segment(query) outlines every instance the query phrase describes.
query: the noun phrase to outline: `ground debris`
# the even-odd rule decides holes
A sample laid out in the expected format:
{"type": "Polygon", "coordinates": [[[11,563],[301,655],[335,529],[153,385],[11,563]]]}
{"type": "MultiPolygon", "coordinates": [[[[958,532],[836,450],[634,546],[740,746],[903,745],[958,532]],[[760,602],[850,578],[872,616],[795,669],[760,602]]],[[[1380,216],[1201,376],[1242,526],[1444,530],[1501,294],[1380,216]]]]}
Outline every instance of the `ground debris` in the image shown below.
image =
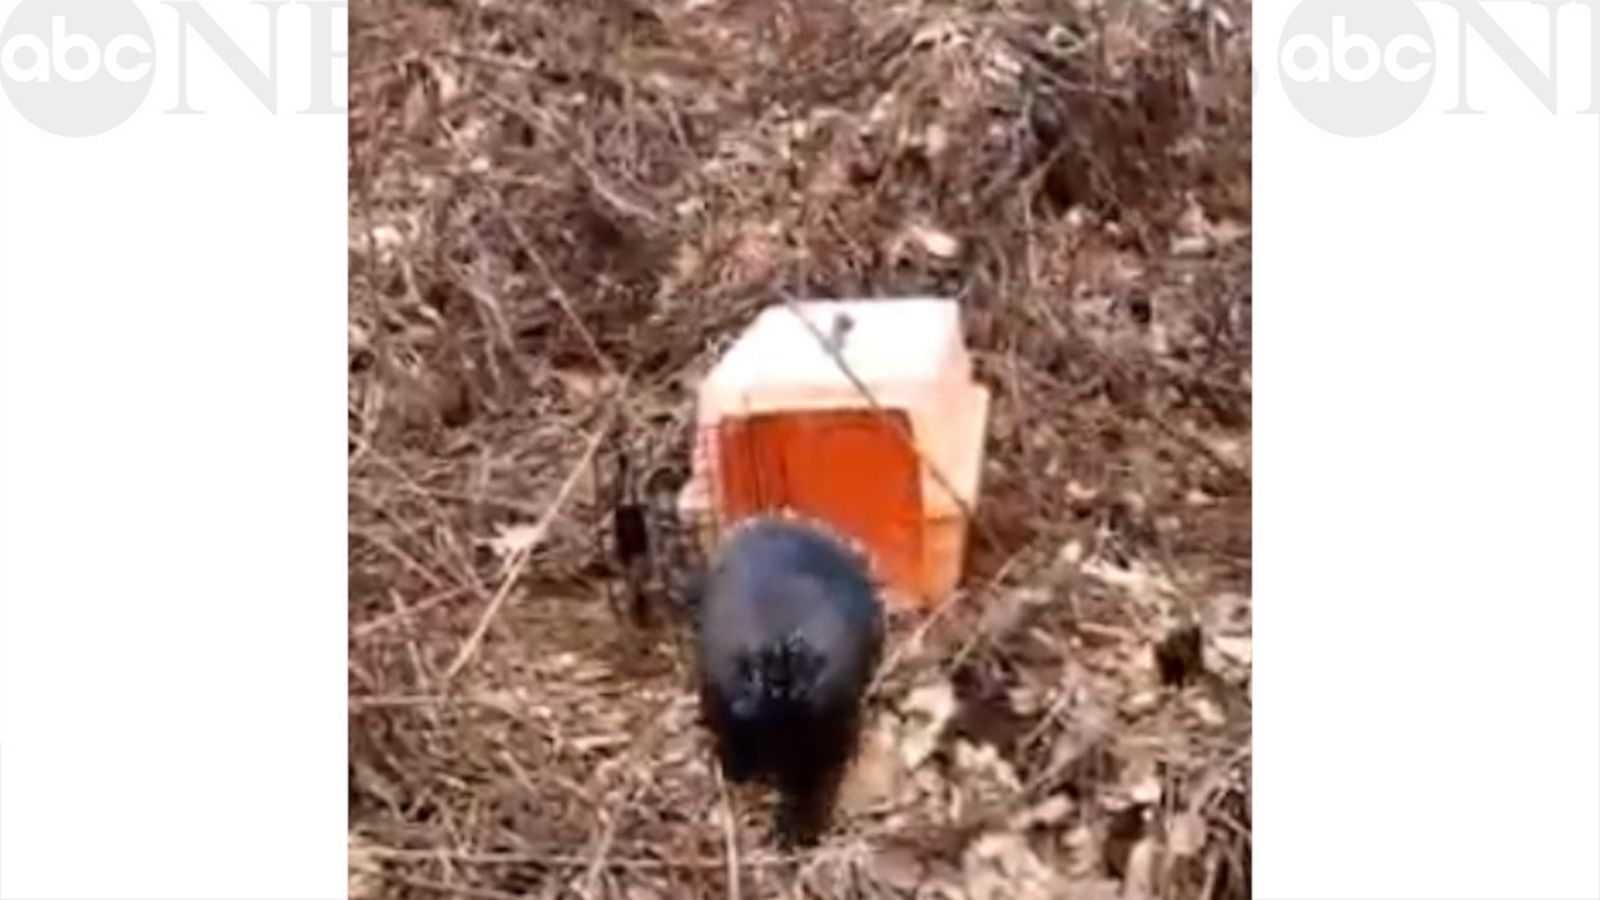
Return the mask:
{"type": "Polygon", "coordinates": [[[440,4],[374,0],[351,9],[349,271],[351,895],[381,897],[729,897],[731,843],[739,897],[1248,897],[1250,801],[1250,4],[1241,0],[1008,0],[968,6],[917,0],[790,0],[754,5],[721,0],[440,4]],[[959,297],[980,377],[995,389],[989,457],[962,596],[931,619],[896,621],[839,822],[816,850],[798,857],[762,843],[773,811],[759,794],[720,792],[693,694],[684,624],[692,610],[691,537],[673,531],[671,473],[689,471],[695,378],[755,309],[779,296],[934,294],[959,297]],[[608,486],[583,463],[596,435],[634,464],[657,580],[679,609],[620,641],[605,585],[618,579],[608,486]],[[1175,609],[1196,610],[1205,681],[1164,690],[1152,650],[1175,609]]]}

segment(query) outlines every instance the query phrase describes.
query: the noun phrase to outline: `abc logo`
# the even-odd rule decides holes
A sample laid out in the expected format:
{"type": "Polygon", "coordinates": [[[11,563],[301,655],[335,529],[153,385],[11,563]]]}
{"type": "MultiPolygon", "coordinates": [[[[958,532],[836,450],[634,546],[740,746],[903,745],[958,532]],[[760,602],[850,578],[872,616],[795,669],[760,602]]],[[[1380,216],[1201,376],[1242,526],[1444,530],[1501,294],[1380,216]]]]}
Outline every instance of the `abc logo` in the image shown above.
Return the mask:
{"type": "Polygon", "coordinates": [[[1341,136],[1364,137],[1381,134],[1401,124],[1419,108],[1432,85],[1435,57],[1427,22],[1412,0],[1306,0],[1291,15],[1284,30],[1278,59],[1286,95],[1299,112],[1320,128],[1341,136]]]}
{"type": "Polygon", "coordinates": [[[1312,34],[1299,34],[1284,43],[1282,65],[1286,74],[1295,81],[1328,83],[1335,75],[1348,82],[1366,82],[1382,71],[1401,82],[1416,82],[1431,71],[1432,49],[1419,35],[1402,33],[1381,49],[1376,40],[1365,34],[1349,35],[1346,16],[1334,16],[1331,45],[1312,34]]]}
{"type": "Polygon", "coordinates": [[[0,68],[8,79],[21,83],[47,83],[55,76],[70,82],[85,82],[96,76],[102,68],[117,81],[134,82],[144,78],[152,69],[150,43],[138,36],[125,34],[114,37],[103,50],[95,41],[86,35],[67,32],[65,17],[52,15],[49,44],[36,35],[19,33],[0,47],[0,68]]]}
{"type": "Polygon", "coordinates": [[[80,137],[103,133],[128,119],[148,96],[155,70],[154,40],[148,22],[131,0],[22,0],[0,30],[0,86],[19,113],[39,128],[61,136],[80,137]]]}

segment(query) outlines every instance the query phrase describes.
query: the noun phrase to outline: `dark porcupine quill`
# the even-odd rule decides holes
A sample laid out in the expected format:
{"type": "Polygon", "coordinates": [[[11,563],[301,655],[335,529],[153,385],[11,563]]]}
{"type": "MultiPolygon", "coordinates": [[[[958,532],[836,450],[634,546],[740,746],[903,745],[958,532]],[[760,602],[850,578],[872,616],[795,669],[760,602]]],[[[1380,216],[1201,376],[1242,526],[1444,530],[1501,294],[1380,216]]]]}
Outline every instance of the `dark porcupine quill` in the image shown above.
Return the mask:
{"type": "Polygon", "coordinates": [[[828,824],[837,788],[854,750],[865,693],[882,648],[883,612],[868,566],[857,554],[820,527],[782,519],[759,519],[735,529],[706,578],[697,623],[701,710],[716,740],[721,768],[731,782],[762,780],[775,784],[780,794],[779,836],[785,843],[812,844],[828,824]]]}

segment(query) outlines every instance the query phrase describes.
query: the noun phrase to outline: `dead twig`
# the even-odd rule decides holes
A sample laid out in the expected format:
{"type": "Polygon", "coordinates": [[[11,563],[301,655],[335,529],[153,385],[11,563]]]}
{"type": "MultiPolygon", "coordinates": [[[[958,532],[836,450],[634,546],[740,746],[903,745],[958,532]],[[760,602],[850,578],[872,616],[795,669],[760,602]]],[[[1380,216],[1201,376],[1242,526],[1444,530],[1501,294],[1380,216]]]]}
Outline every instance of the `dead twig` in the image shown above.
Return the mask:
{"type": "Polygon", "coordinates": [[[736,812],[731,795],[719,767],[714,769],[717,784],[723,807],[726,874],[730,900],[741,900],[742,895],[741,880],[741,866],[737,836],[737,825],[736,812]]]}
{"type": "Polygon", "coordinates": [[[371,867],[356,865],[353,869],[385,880],[422,890],[440,893],[450,896],[469,898],[469,900],[523,900],[519,895],[493,890],[447,883],[424,879],[387,870],[381,867],[371,867]]]}
{"type": "MultiPolygon", "coordinates": [[[[593,862],[592,856],[578,856],[554,851],[547,853],[515,851],[494,852],[489,851],[414,850],[363,845],[362,853],[375,859],[399,862],[432,862],[443,856],[459,864],[484,866],[507,865],[533,865],[571,869],[587,869],[593,862]]],[[[715,857],[693,856],[669,859],[609,857],[604,862],[604,867],[612,870],[635,871],[695,870],[712,871],[728,867],[728,856],[715,857]]],[[[797,861],[793,856],[774,854],[759,854],[739,858],[740,867],[771,868],[792,865],[797,861]]]]}
{"type": "Polygon", "coordinates": [[[602,820],[601,833],[596,840],[589,867],[584,878],[584,896],[594,896],[606,867],[605,863],[613,844],[620,819],[630,806],[638,787],[638,779],[632,771],[633,764],[660,735],[667,710],[672,706],[670,702],[658,710],[657,714],[650,719],[650,724],[629,747],[619,764],[624,774],[629,780],[625,789],[620,793],[608,812],[601,812],[602,820]]]}
{"type": "Polygon", "coordinates": [[[413,604],[406,610],[389,613],[351,628],[350,636],[354,640],[360,641],[378,632],[412,618],[425,611],[471,592],[468,588],[457,586],[434,593],[413,604]]]}
{"type": "Polygon", "coordinates": [[[608,812],[601,812],[604,821],[602,833],[591,856],[584,878],[585,887],[582,892],[585,897],[596,897],[600,882],[606,869],[606,863],[616,832],[618,821],[624,810],[624,804],[618,803],[608,812]]]}
{"type": "Polygon", "coordinates": [[[364,540],[396,559],[406,568],[414,572],[435,589],[447,589],[447,582],[392,541],[368,528],[352,527],[350,531],[351,536],[364,540]]]}
{"type": "Polygon", "coordinates": [[[508,562],[499,587],[470,636],[462,645],[454,660],[442,676],[442,680],[448,683],[459,673],[476,651],[494,618],[509,595],[534,547],[541,542],[586,472],[591,460],[609,431],[610,422],[618,407],[614,402],[606,413],[605,420],[593,433],[580,459],[571,469],[556,495],[539,520],[533,524],[531,534],[514,553],[508,562]]]}

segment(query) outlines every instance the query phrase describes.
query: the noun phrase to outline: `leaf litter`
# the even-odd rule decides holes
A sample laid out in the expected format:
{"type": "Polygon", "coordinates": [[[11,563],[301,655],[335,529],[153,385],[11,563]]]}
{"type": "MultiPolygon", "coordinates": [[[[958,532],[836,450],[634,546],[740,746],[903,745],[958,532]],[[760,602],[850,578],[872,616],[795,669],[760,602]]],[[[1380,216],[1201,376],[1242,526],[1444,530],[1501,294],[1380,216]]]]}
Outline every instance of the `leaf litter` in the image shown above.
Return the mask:
{"type": "MultiPolygon", "coordinates": [[[[985,4],[852,0],[630,0],[416,4],[376,0],[351,9],[350,148],[350,859],[352,896],[399,897],[788,897],[1036,897],[1231,900],[1250,896],[1250,3],[1233,0],[1002,0],[985,4]],[[585,463],[593,438],[667,484],[688,468],[694,379],[753,311],[781,295],[940,294],[959,298],[981,376],[996,390],[987,472],[962,594],[934,619],[899,618],[834,829],[815,851],[795,855],[765,842],[771,803],[758,792],[720,792],[693,701],[681,616],[663,600],[654,628],[621,628],[606,600],[618,581],[602,536],[614,487],[604,465],[585,463]],[[1179,612],[1201,623],[1207,679],[1169,689],[1158,682],[1151,648],[1179,612]]],[[[657,595],[682,576],[663,539],[657,595]]]]}

